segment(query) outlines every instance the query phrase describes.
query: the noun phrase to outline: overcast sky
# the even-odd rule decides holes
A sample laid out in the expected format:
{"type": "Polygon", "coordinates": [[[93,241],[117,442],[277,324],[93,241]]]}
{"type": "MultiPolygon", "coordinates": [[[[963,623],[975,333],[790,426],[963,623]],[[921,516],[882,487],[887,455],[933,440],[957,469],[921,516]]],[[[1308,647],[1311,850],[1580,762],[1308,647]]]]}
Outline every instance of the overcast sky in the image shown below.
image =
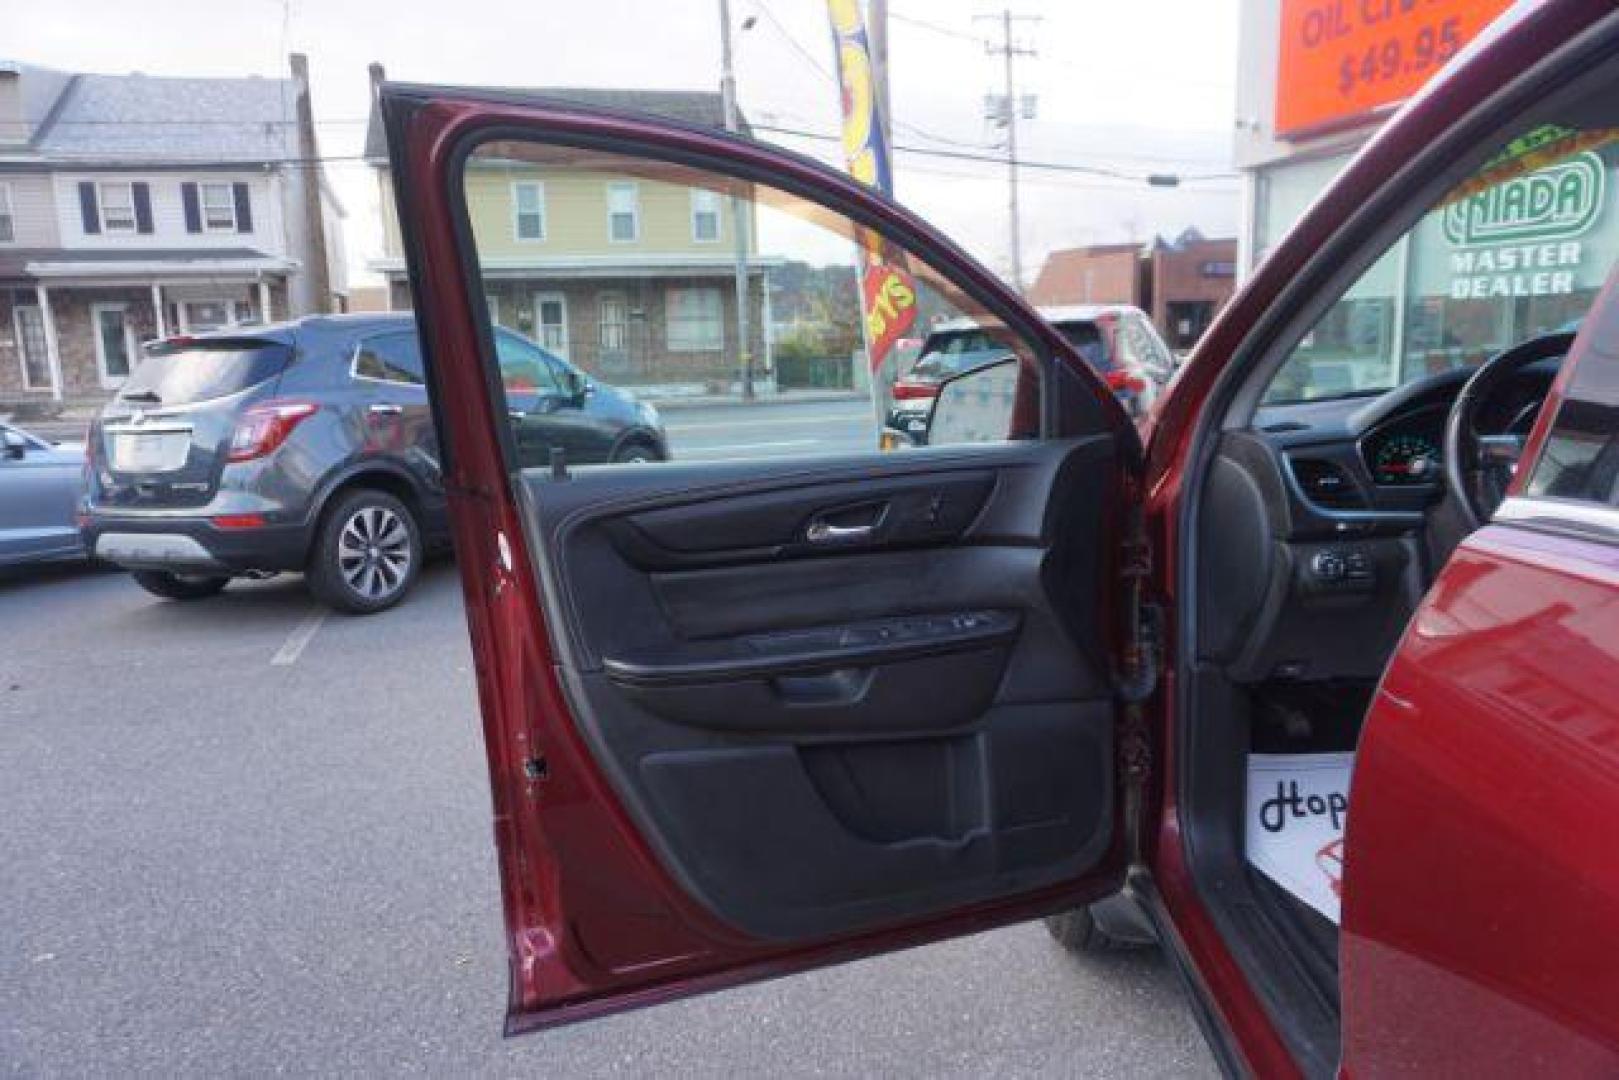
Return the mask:
{"type": "MultiPolygon", "coordinates": [[[[11,0],[4,46],[17,60],[73,70],[164,75],[284,75],[289,50],[310,55],[315,110],[323,154],[337,159],[359,155],[368,103],[367,63],[381,60],[392,79],[460,84],[715,89],[719,83],[718,0],[528,0],[284,0],[11,0]]],[[[1228,170],[1237,44],[1238,0],[1022,0],[1013,11],[1042,18],[1018,24],[1018,42],[1039,54],[1018,60],[1018,91],[1038,94],[1039,117],[1020,126],[1020,157],[1130,172],[1222,173],[1228,170]]],[[[993,155],[1000,136],[982,121],[983,94],[1000,88],[1001,60],[985,54],[984,39],[999,36],[999,21],[974,18],[994,10],[986,0],[890,0],[891,81],[896,143],[957,153],[993,155]]],[[[1025,277],[1032,279],[1045,252],[1052,248],[1173,234],[1188,226],[1228,236],[1236,227],[1238,193],[1234,180],[1206,181],[1169,189],[1030,168],[1023,183],[1025,277]]],[[[737,40],[738,98],[754,124],[836,134],[839,106],[824,0],[732,0],[734,20],[757,19],[737,40]]],[[[1005,172],[999,165],[898,153],[895,194],[1003,273],[1008,265],[1005,172]]],[[[347,208],[350,262],[357,275],[381,247],[375,183],[367,166],[334,160],[330,173],[347,208]]],[[[762,136],[836,162],[837,145],[760,131],[762,136]]]]}

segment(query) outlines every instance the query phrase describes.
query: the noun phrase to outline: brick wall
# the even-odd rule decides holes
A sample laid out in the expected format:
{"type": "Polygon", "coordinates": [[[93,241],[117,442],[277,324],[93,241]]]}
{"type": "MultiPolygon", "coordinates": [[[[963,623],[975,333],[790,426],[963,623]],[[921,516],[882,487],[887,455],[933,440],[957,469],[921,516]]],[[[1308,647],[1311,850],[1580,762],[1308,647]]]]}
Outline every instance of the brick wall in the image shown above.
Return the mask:
{"type": "Polygon", "coordinates": [[[1176,348],[1188,347],[1192,342],[1180,339],[1169,305],[1207,302],[1211,312],[1217,313],[1231,297],[1235,288],[1235,264],[1238,249],[1234,239],[1194,242],[1178,249],[1166,248],[1155,250],[1152,256],[1154,289],[1152,313],[1154,322],[1176,348]]]}

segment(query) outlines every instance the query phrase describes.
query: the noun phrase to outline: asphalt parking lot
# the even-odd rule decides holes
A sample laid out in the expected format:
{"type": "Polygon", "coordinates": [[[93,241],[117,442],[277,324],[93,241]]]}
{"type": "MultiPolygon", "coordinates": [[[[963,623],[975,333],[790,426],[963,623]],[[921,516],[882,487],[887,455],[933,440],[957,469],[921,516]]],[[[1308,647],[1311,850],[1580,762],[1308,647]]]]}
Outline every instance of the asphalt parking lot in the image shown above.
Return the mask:
{"type": "MultiPolygon", "coordinates": [[[[219,598],[191,605],[157,602],[116,572],[54,572],[0,582],[0,907],[7,926],[0,958],[0,1073],[17,1076],[342,1074],[515,1075],[1210,1075],[1214,1068],[1169,969],[1151,952],[1082,963],[1061,952],[1036,923],[512,1041],[499,1037],[505,968],[484,764],[458,583],[451,565],[436,565],[401,608],[366,620],[323,615],[294,576],[233,586],[219,598]]],[[[836,409],[805,405],[805,425],[831,431],[836,409]]]]}

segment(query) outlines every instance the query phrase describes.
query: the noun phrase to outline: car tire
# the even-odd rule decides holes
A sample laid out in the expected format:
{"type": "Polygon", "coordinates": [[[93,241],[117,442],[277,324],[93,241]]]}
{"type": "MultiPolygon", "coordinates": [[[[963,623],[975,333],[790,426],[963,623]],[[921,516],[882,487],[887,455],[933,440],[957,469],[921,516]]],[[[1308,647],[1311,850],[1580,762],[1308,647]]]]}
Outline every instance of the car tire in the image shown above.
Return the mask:
{"type": "Polygon", "coordinates": [[[662,461],[663,457],[652,443],[645,439],[635,438],[627,441],[615,450],[611,460],[615,463],[649,463],[662,461]]]}
{"type": "Polygon", "coordinates": [[[200,600],[217,595],[226,587],[230,580],[228,576],[197,574],[183,574],[166,571],[132,571],[131,575],[135,583],[153,595],[169,600],[182,601],[200,600]]]}
{"type": "Polygon", "coordinates": [[[425,554],[416,517],[402,501],[386,492],[370,489],[356,489],[340,495],[324,514],[306,568],[306,579],[316,598],[334,609],[349,614],[372,614],[396,605],[415,583],[425,554]]]}
{"type": "Polygon", "coordinates": [[[1090,908],[1086,905],[1045,918],[1046,929],[1052,938],[1070,952],[1082,956],[1097,956],[1145,946],[1113,936],[1099,926],[1090,908]]]}

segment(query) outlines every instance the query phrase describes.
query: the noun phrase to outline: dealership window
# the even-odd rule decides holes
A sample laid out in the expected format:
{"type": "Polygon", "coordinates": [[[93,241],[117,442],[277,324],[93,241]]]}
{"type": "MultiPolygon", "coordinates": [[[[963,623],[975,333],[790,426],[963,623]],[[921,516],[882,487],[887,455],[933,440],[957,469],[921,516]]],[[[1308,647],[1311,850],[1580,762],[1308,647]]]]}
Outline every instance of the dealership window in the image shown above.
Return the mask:
{"type": "Polygon", "coordinates": [[[15,242],[15,233],[14,214],[11,188],[9,184],[0,183],[0,244],[9,244],[15,242]]]}
{"type": "Polygon", "coordinates": [[[675,352],[720,350],[724,343],[723,304],[721,291],[716,288],[671,288],[667,294],[668,349],[675,352]]]}
{"type": "Polygon", "coordinates": [[[692,237],[694,242],[703,243],[717,242],[720,238],[720,195],[714,191],[703,189],[693,189],[691,193],[692,237]]]}
{"type": "Polygon", "coordinates": [[[1266,394],[1271,403],[1375,393],[1439,371],[1474,367],[1511,345],[1544,333],[1573,326],[1591,305],[1619,251],[1619,212],[1614,209],[1619,144],[1573,129],[1540,127],[1514,140],[1477,175],[1454,189],[1408,230],[1325,313],[1295,349],[1266,394]]]}
{"type": "Polygon", "coordinates": [[[544,185],[539,182],[517,182],[512,185],[513,203],[515,210],[515,235],[519,241],[543,241],[545,237],[545,198],[544,185]]]}
{"type": "Polygon", "coordinates": [[[232,183],[200,183],[198,187],[202,217],[205,229],[210,232],[237,232],[236,211],[232,183]]]}
{"type": "Polygon", "coordinates": [[[105,233],[134,233],[137,227],[132,184],[128,182],[103,182],[98,185],[101,230],[105,233]]]}
{"type": "Polygon", "coordinates": [[[639,185],[633,182],[613,182],[608,184],[608,225],[609,239],[613,242],[636,242],[640,236],[639,185]]]}

